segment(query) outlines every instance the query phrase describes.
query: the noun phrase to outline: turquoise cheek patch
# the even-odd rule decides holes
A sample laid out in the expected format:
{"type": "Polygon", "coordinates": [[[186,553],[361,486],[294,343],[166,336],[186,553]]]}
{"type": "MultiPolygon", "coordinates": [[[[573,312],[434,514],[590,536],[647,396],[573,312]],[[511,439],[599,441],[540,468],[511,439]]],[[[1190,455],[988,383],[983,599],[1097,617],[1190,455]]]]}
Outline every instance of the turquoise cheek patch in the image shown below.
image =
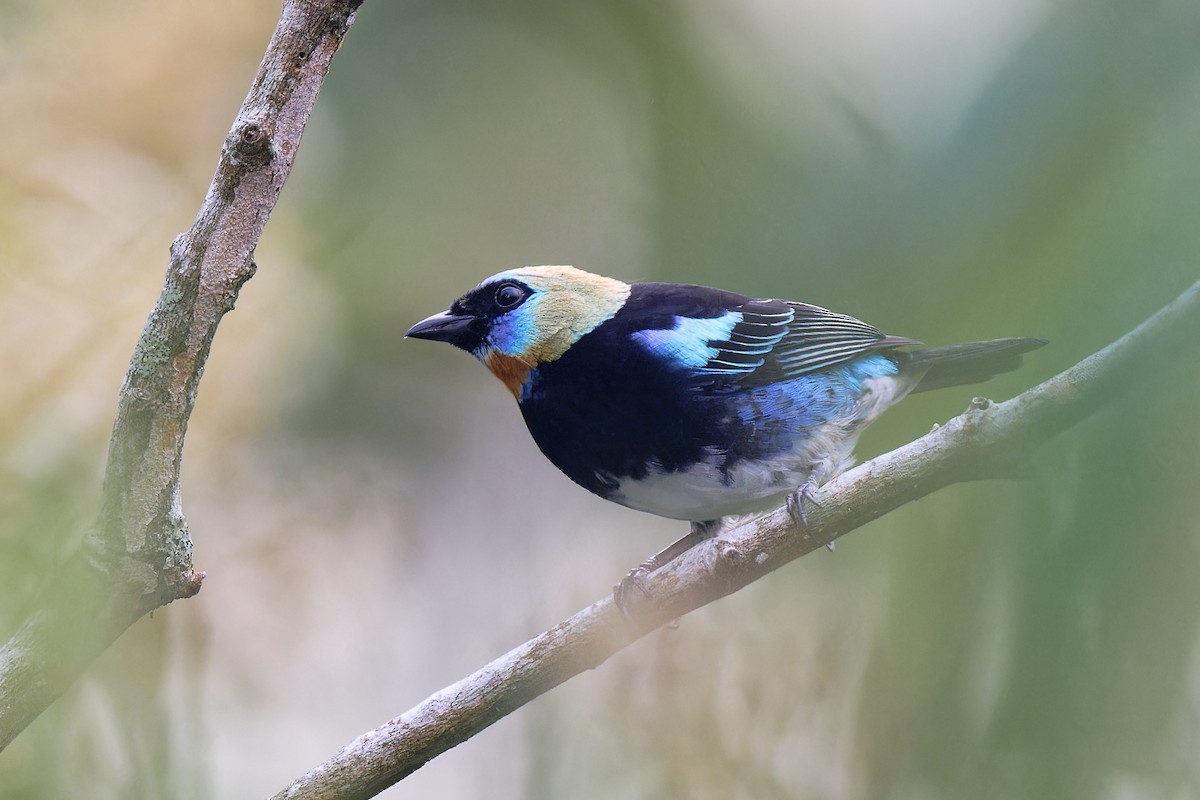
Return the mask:
{"type": "Polygon", "coordinates": [[[535,321],[537,317],[536,307],[539,299],[535,295],[519,307],[508,313],[496,318],[493,322],[488,337],[488,341],[492,348],[504,354],[516,357],[525,355],[532,347],[535,341],[535,321]]]}

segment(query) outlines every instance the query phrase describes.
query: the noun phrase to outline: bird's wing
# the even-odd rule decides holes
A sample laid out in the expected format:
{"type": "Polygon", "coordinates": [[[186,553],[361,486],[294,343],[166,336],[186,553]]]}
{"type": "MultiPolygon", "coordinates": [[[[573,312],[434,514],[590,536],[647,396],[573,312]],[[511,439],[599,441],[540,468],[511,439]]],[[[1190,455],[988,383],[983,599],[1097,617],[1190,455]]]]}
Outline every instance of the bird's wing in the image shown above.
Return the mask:
{"type": "Polygon", "coordinates": [[[805,303],[777,300],[749,300],[737,309],[741,317],[724,340],[710,340],[707,344],[715,352],[699,370],[705,374],[737,377],[742,385],[760,385],[786,380],[844,362],[878,349],[920,343],[903,337],[886,336],[872,326],[855,318],[805,303]]]}

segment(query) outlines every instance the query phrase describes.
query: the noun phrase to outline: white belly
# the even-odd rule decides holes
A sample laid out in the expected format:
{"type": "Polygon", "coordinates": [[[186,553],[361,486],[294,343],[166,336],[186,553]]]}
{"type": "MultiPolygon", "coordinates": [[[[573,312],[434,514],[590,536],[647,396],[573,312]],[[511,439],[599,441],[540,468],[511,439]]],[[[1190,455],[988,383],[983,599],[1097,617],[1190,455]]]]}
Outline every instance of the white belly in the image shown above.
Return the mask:
{"type": "Polygon", "coordinates": [[[607,498],[631,508],[669,518],[692,521],[707,521],[727,516],[751,514],[775,508],[783,503],[787,495],[811,479],[818,484],[828,481],[853,463],[852,450],[859,433],[838,429],[820,433],[807,439],[793,452],[770,462],[739,462],[724,473],[720,468],[721,456],[716,454],[712,458],[681,471],[669,472],[653,467],[643,480],[622,478],[617,493],[607,498]]]}

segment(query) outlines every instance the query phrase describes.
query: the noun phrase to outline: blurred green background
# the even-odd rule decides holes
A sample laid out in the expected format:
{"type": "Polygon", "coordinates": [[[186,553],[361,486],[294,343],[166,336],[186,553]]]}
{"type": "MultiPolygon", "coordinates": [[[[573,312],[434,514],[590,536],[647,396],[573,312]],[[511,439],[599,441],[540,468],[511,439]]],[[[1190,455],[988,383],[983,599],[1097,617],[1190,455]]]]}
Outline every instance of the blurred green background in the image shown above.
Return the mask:
{"type": "MultiPolygon", "coordinates": [[[[1053,344],[984,390],[1003,399],[1114,340],[1194,281],[1200,268],[1200,5],[1193,0],[982,0],[442,2],[367,2],[335,62],[290,180],[258,251],[259,272],[219,331],[190,430],[182,485],[204,591],[141,622],[0,757],[0,798],[232,798],[271,794],[353,738],[605,593],[625,570],[682,533],[680,526],[591,498],[541,460],[504,388],[463,353],[401,338],[407,327],[495,271],[523,264],[568,263],[616,277],[693,282],[819,303],[933,344],[1006,335],[1046,336],[1053,344]]],[[[635,646],[432,763],[384,796],[399,798],[1200,798],[1200,453],[1198,351],[1164,354],[1158,375],[1039,452],[1030,481],[956,486],[904,508],[635,646]]],[[[171,237],[189,225],[277,16],[277,3],[106,0],[77,4],[0,1],[0,487],[0,623],[11,633],[45,573],[72,547],[94,512],[117,389],[134,342],[160,287],[171,237]]],[[[876,425],[858,449],[863,459],[911,439],[965,407],[975,389],[916,396],[876,425]]]]}

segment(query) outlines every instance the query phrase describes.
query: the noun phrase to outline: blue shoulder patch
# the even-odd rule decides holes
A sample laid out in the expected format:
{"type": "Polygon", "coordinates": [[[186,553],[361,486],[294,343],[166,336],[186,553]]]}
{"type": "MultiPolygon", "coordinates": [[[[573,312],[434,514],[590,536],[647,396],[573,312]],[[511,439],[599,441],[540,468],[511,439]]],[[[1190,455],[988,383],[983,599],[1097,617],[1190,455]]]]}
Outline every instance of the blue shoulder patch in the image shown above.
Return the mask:
{"type": "Polygon", "coordinates": [[[630,336],[648,350],[663,359],[688,368],[701,368],[718,355],[718,349],[710,344],[728,339],[735,326],[743,320],[741,312],[731,311],[717,317],[706,318],[676,317],[673,327],[666,329],[656,329],[636,331],[630,336]]]}

